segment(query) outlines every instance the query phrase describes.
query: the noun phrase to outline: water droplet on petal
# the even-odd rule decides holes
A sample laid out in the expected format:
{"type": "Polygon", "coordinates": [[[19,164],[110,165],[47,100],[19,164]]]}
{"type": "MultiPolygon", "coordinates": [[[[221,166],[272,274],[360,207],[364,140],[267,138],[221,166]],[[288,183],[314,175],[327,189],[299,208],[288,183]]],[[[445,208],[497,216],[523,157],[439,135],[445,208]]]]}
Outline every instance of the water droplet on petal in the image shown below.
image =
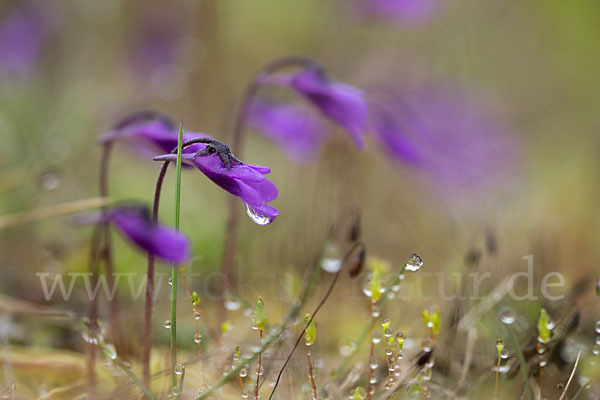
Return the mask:
{"type": "Polygon", "coordinates": [[[266,216],[259,213],[247,203],[245,203],[247,213],[251,220],[255,223],[262,226],[272,223],[275,218],[266,216]]]}
{"type": "Polygon", "coordinates": [[[405,266],[405,269],[409,271],[415,271],[419,270],[422,266],[423,262],[420,256],[416,254],[411,254],[408,259],[405,266]]]}

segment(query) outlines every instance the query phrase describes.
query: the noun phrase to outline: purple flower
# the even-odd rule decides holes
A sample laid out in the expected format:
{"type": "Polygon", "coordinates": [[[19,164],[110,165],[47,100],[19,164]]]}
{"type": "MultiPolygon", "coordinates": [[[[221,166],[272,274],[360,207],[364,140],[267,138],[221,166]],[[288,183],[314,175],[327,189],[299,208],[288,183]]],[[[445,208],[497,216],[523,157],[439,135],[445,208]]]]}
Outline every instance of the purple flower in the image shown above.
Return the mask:
{"type": "Polygon", "coordinates": [[[177,263],[181,263],[185,261],[189,258],[189,241],[182,233],[162,224],[155,223],[151,218],[150,212],[145,206],[134,204],[129,204],[112,208],[106,215],[106,219],[112,223],[126,238],[148,253],[168,262],[177,263]]]}
{"type": "MultiPolygon", "coordinates": [[[[213,139],[204,149],[193,154],[187,153],[182,155],[182,160],[194,165],[211,180],[225,190],[241,198],[246,206],[248,214],[253,221],[260,225],[266,225],[272,222],[278,215],[278,210],[267,203],[276,199],[278,195],[277,187],[263,175],[270,173],[270,168],[243,163],[234,156],[225,144],[213,139]]],[[[158,161],[172,161],[176,159],[175,155],[170,154],[154,158],[158,161]]]]}
{"type": "Polygon", "coordinates": [[[40,11],[31,6],[21,5],[16,7],[13,11],[0,21],[0,70],[6,73],[21,74],[28,74],[34,67],[40,54],[45,33],[45,29],[42,23],[40,11]]]}
{"type": "Polygon", "coordinates": [[[433,12],[436,4],[436,0],[359,0],[361,7],[367,12],[376,16],[391,19],[399,19],[410,22],[420,22],[426,20],[433,12]]]}
{"type": "Polygon", "coordinates": [[[319,120],[307,107],[296,105],[277,105],[263,102],[257,104],[253,107],[249,118],[250,122],[261,134],[277,143],[287,154],[293,160],[300,163],[314,160],[319,153],[320,148],[329,135],[319,120]]]}
{"type": "Polygon", "coordinates": [[[506,170],[512,163],[512,147],[505,131],[483,111],[481,106],[457,91],[425,88],[420,90],[389,93],[371,106],[373,127],[380,142],[387,152],[396,160],[423,170],[435,177],[443,184],[462,187],[475,185],[486,181],[506,170]]]}
{"type": "MultiPolygon", "coordinates": [[[[114,129],[104,134],[99,137],[99,142],[103,144],[115,140],[125,141],[133,147],[137,151],[147,156],[152,157],[160,153],[165,153],[170,152],[177,147],[178,135],[178,128],[170,117],[160,113],[154,112],[141,112],[132,115],[124,119],[116,125],[114,129]]],[[[184,142],[193,138],[202,137],[210,137],[202,133],[192,132],[185,132],[183,138],[184,142]]],[[[186,147],[185,152],[193,153],[204,148],[204,144],[197,144],[186,147]]]]}
{"type": "Polygon", "coordinates": [[[358,148],[362,149],[364,145],[362,134],[366,129],[368,112],[362,91],[351,86],[331,80],[325,74],[321,67],[316,65],[302,70],[288,77],[283,81],[312,103],[327,117],[339,125],[349,133],[358,148]]]}

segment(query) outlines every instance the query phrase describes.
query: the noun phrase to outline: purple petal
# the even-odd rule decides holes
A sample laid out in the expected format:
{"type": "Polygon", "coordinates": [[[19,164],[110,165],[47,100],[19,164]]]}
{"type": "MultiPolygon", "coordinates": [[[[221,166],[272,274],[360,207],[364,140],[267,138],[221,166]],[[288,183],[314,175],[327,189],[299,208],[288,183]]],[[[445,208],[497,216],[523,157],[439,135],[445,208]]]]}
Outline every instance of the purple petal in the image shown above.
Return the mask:
{"type": "Polygon", "coordinates": [[[181,233],[169,227],[155,223],[151,220],[149,212],[145,207],[134,205],[118,206],[111,210],[108,215],[108,219],[116,226],[123,235],[142,249],[151,254],[165,261],[175,263],[181,263],[185,261],[189,258],[189,243],[187,238],[181,233]]]}
{"type": "Polygon", "coordinates": [[[360,4],[365,11],[376,16],[391,19],[398,19],[410,22],[421,22],[426,20],[433,12],[436,5],[436,0],[359,0],[360,4]]]}
{"type": "MultiPolygon", "coordinates": [[[[143,112],[131,115],[119,123],[114,130],[101,135],[99,138],[99,143],[104,143],[114,140],[120,140],[126,142],[138,152],[147,157],[152,157],[160,153],[170,153],[177,145],[179,128],[175,124],[169,117],[159,113],[151,112],[143,112]]],[[[201,132],[184,132],[183,139],[184,142],[199,137],[211,137],[201,132]]],[[[185,148],[183,153],[194,153],[205,148],[206,144],[198,143],[185,148]]]]}
{"type": "Polygon", "coordinates": [[[287,155],[293,160],[297,162],[313,161],[319,153],[321,147],[328,135],[321,123],[307,107],[295,105],[279,105],[264,103],[259,103],[253,109],[250,115],[250,122],[261,134],[274,141],[283,148],[287,155]]]}
{"type": "Polygon", "coordinates": [[[314,67],[299,71],[291,80],[291,86],[315,105],[326,116],[338,124],[348,132],[359,149],[364,148],[364,142],[361,134],[366,131],[367,123],[367,107],[362,91],[346,84],[328,80],[320,68],[314,67]]]}

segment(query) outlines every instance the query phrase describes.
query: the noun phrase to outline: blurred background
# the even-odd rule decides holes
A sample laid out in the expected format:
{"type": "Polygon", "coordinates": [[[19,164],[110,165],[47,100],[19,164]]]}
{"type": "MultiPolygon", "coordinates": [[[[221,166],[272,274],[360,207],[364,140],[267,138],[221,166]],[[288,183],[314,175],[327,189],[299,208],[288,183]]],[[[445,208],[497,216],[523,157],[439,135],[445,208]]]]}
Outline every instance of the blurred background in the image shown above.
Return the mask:
{"type": "MultiPolygon", "coordinates": [[[[407,277],[406,286],[422,285],[426,295],[397,301],[388,313],[395,326],[416,337],[423,334],[420,311],[438,303],[446,322],[456,311],[454,301],[441,300],[440,287],[449,295],[458,293],[467,267],[492,274],[481,285],[481,294],[489,293],[506,275],[527,270],[525,256],[534,255],[534,292],[539,296],[540,282],[548,272],[561,272],[566,284],[551,291],[582,311],[576,337],[589,348],[594,342],[594,324],[600,317],[592,285],[600,274],[598,236],[599,133],[600,5],[597,1],[532,0],[517,2],[461,0],[211,1],[2,1],[0,5],[0,221],[4,216],[97,196],[101,149],[96,138],[133,111],[157,110],[183,121],[186,130],[205,132],[226,143],[231,141],[233,124],[245,87],[265,63],[284,55],[302,55],[318,61],[332,78],[363,90],[372,112],[365,150],[359,152],[345,132],[324,118],[319,119],[322,138],[306,153],[293,157],[257,127],[247,129],[243,161],[272,168],[269,179],[279,187],[279,198],[272,203],[281,213],[274,223],[263,228],[243,217],[236,256],[240,281],[237,296],[251,304],[261,294],[274,324],[284,314],[338,215],[350,205],[361,209],[362,237],[369,255],[388,260],[393,271],[413,252],[424,259],[423,275],[407,277]],[[396,150],[377,129],[379,104],[402,128],[418,158],[396,150]],[[427,134],[423,134],[417,121],[428,121],[427,134]]],[[[74,225],[71,215],[0,229],[0,292],[3,297],[1,339],[16,361],[51,358],[54,351],[83,360],[83,344],[77,331],[67,324],[14,311],[13,300],[86,314],[87,300],[83,281],[77,281],[69,302],[56,295],[47,303],[37,273],[86,272],[91,228],[74,225]]],[[[212,319],[219,321],[220,271],[229,196],[195,170],[183,173],[182,229],[192,240],[194,258],[186,268],[212,319]]],[[[336,366],[340,347],[355,338],[369,314],[369,303],[361,290],[362,281],[343,276],[318,322],[320,340],[313,350],[324,358],[324,372],[336,366]]],[[[122,146],[116,146],[109,179],[111,199],[135,199],[151,204],[158,166],[122,146]]],[[[128,337],[127,355],[135,362],[141,340],[143,300],[131,298],[126,280],[118,285],[123,332],[141,332],[128,337]]],[[[116,271],[145,274],[145,257],[115,234],[116,271]]],[[[229,312],[226,344],[256,341],[243,307],[229,312]]],[[[156,349],[168,346],[168,332],[161,326],[169,313],[166,278],[157,297],[154,317],[156,349]]],[[[32,399],[61,382],[49,371],[47,376],[17,379],[32,399]]],[[[184,293],[180,310],[182,348],[193,348],[194,322],[184,293]]],[[[521,330],[534,329],[540,305],[553,308],[542,299],[509,305],[530,321],[521,330]]],[[[169,174],[160,214],[162,222],[172,224],[174,178],[169,174]]],[[[482,353],[492,364],[498,331],[486,328],[482,353]]],[[[331,278],[326,277],[310,305],[316,304],[331,278]]],[[[286,101],[302,103],[302,98],[288,94],[286,101]]],[[[106,316],[106,303],[101,301],[101,315],[106,316]]]]}

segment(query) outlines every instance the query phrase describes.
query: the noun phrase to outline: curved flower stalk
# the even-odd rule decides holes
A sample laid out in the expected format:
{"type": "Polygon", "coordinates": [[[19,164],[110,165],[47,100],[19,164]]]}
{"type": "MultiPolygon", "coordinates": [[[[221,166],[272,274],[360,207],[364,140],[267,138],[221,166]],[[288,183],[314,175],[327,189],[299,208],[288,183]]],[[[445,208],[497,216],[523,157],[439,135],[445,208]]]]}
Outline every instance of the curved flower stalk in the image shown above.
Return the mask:
{"type": "MultiPolygon", "coordinates": [[[[237,116],[232,139],[232,149],[238,156],[243,157],[244,134],[248,123],[252,121],[254,112],[261,109],[256,97],[260,89],[265,86],[275,85],[289,88],[303,97],[323,115],[347,131],[356,145],[360,150],[364,145],[362,134],[366,129],[368,117],[367,105],[362,91],[350,86],[331,79],[317,62],[308,58],[300,57],[282,57],[267,64],[258,72],[247,87],[237,116]],[[292,73],[279,73],[290,68],[297,69],[292,73]]],[[[239,215],[237,206],[233,200],[229,203],[229,209],[222,267],[225,291],[232,291],[236,284],[236,277],[234,261],[239,225],[239,215]]],[[[288,130],[294,125],[283,126],[278,119],[272,119],[270,122],[273,132],[282,132],[282,128],[286,128],[285,135],[294,134],[288,130]]],[[[222,303],[221,318],[226,319],[227,310],[222,303]]]]}

